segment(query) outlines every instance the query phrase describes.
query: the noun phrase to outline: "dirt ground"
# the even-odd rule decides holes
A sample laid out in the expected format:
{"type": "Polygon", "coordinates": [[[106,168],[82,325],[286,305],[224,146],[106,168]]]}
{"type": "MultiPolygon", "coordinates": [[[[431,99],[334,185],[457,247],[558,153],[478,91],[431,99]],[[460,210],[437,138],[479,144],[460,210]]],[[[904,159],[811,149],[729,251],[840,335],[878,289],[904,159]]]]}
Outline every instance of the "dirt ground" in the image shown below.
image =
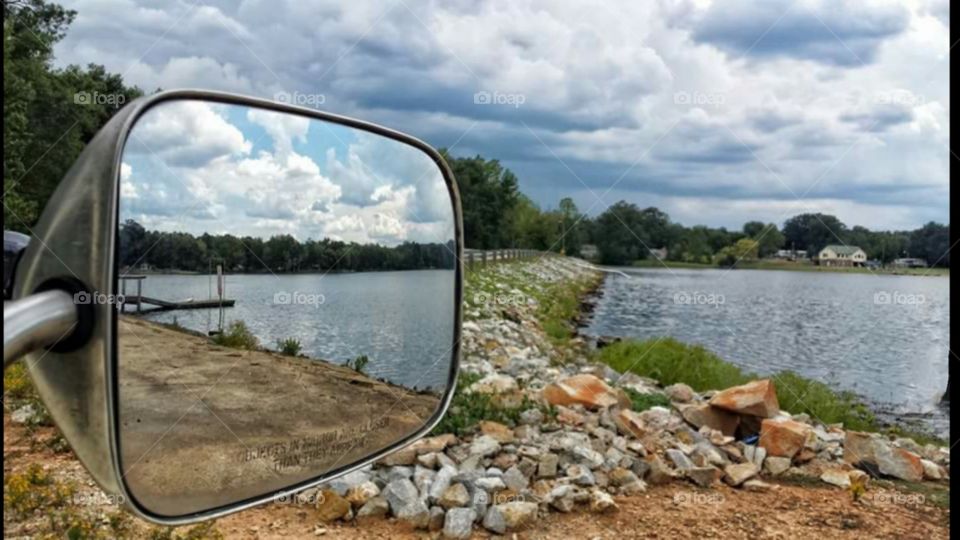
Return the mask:
{"type": "MultiPolygon", "coordinates": [[[[871,484],[869,491],[856,503],[847,491],[814,482],[808,484],[780,483],[771,491],[764,493],[748,492],[721,486],[705,491],[680,482],[664,486],[651,486],[645,494],[616,498],[620,510],[616,513],[600,515],[582,511],[566,514],[551,513],[527,529],[516,533],[517,539],[565,538],[617,540],[635,538],[655,539],[722,538],[740,539],[845,538],[861,540],[865,538],[949,539],[949,508],[934,503],[933,497],[891,483],[871,484]]],[[[217,521],[216,528],[226,538],[254,539],[309,538],[339,538],[355,540],[436,538],[438,534],[412,530],[397,521],[377,518],[361,523],[325,524],[319,521],[314,507],[292,500],[286,503],[275,503],[228,516],[217,521]]],[[[25,469],[30,463],[40,463],[59,479],[73,481],[88,490],[96,490],[85,471],[70,453],[56,454],[42,442],[55,435],[55,428],[40,428],[32,432],[9,421],[9,414],[4,414],[4,474],[25,469]]],[[[42,516],[30,522],[10,522],[5,511],[5,538],[17,535],[32,536],[46,525],[42,516]]],[[[130,538],[146,537],[154,528],[136,520],[130,538]]],[[[473,538],[489,538],[494,536],[477,528],[473,538]]],[[[78,511],[100,511],[104,509],[85,507],[78,511]]]]}
{"type": "Polygon", "coordinates": [[[439,396],[412,392],[402,387],[380,382],[348,368],[317,360],[215,346],[208,339],[124,315],[118,324],[120,352],[118,369],[120,440],[123,469],[136,499],[155,512],[168,515],[181,515],[199,507],[211,508],[262,494],[323,474],[392,444],[420,428],[439,406],[439,396]]]}
{"type": "MultiPolygon", "coordinates": [[[[911,504],[919,500],[916,496],[879,487],[855,504],[848,492],[836,488],[780,484],[769,493],[751,493],[722,486],[711,490],[699,490],[682,483],[653,487],[641,495],[615,498],[620,508],[616,513],[600,515],[582,511],[566,514],[551,513],[529,529],[515,533],[518,539],[567,538],[620,540],[626,538],[663,539],[711,538],[741,539],[848,538],[852,539],[877,538],[926,539],[949,538],[949,512],[928,503],[911,504]]],[[[430,533],[412,530],[395,521],[379,520],[356,524],[323,525],[310,520],[310,509],[272,505],[229,516],[218,521],[218,527],[227,537],[250,539],[309,538],[321,537],[355,539],[432,538],[430,533]]],[[[475,529],[474,538],[490,538],[496,535],[475,529]]]]}

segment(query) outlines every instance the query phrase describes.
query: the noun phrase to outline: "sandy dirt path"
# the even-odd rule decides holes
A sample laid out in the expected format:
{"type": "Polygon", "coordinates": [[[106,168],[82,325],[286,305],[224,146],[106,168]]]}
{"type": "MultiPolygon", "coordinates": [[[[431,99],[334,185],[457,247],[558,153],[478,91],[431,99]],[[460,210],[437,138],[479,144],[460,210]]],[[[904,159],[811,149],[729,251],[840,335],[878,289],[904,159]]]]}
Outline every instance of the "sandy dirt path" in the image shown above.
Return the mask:
{"type": "Polygon", "coordinates": [[[125,315],[118,324],[120,349],[118,376],[121,456],[124,472],[138,500],[161,514],[176,515],[198,505],[214,507],[261,494],[334,470],[392,444],[420,428],[439,406],[438,396],[412,392],[402,387],[378,381],[348,368],[321,361],[266,352],[225,348],[213,344],[206,337],[192,335],[125,315]]]}

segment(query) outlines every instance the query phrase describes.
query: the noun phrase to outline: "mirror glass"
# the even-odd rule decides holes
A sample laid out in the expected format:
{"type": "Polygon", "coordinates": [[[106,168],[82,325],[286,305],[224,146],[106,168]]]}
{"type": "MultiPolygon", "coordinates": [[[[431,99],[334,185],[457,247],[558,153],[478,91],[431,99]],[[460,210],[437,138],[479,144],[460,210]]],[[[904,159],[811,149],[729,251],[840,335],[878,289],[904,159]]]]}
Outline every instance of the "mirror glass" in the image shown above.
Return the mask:
{"type": "Polygon", "coordinates": [[[176,517],[264,495],[348,466],[411,436],[437,413],[452,375],[456,307],[455,230],[452,197],[440,168],[424,151],[393,138],[325,120],[242,105],[194,100],[165,101],[149,109],[131,129],[122,157],[118,228],[118,272],[117,368],[119,440],[123,478],[140,505],[156,514],[176,517]]]}

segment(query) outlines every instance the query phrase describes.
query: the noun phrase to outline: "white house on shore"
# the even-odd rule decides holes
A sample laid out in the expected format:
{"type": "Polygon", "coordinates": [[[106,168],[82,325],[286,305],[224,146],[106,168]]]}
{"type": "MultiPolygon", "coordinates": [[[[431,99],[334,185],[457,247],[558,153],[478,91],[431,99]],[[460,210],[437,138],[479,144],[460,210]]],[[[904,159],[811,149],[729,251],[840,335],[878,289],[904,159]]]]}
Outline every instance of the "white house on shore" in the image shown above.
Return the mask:
{"type": "Polygon", "coordinates": [[[867,259],[867,254],[860,248],[856,246],[836,245],[827,245],[818,253],[817,264],[824,266],[864,266],[867,259]]]}

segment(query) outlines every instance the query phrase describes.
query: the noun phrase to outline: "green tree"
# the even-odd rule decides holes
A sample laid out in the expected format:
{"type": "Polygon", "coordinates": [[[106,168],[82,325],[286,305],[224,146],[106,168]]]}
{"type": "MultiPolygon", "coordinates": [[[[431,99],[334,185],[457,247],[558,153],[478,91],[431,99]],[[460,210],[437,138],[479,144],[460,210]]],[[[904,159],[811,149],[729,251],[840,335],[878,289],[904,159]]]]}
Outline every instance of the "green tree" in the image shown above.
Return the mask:
{"type": "Polygon", "coordinates": [[[472,158],[454,158],[444,149],[440,149],[441,154],[448,164],[457,179],[460,193],[464,228],[465,247],[477,249],[492,249],[516,247],[508,244],[510,232],[505,228],[507,216],[519,199],[517,178],[510,170],[502,167],[497,160],[487,160],[478,155],[472,158]]]}
{"type": "Polygon", "coordinates": [[[719,266],[728,267],[733,267],[739,262],[756,260],[758,257],[759,247],[759,243],[755,240],[747,238],[742,238],[735,243],[720,250],[716,256],[716,262],[719,266]]]}
{"type": "Polygon", "coordinates": [[[929,222],[922,227],[912,232],[909,238],[908,251],[910,256],[926,260],[929,265],[935,265],[949,267],[949,250],[950,246],[949,227],[933,222],[929,222]]]}
{"type": "Polygon", "coordinates": [[[763,258],[768,257],[773,254],[783,246],[785,242],[785,238],[776,225],[772,223],[766,225],[759,221],[750,221],[743,225],[743,232],[746,237],[757,241],[758,245],[758,257],[763,258]]]}
{"type": "Polygon", "coordinates": [[[52,67],[54,45],[63,38],[76,13],[56,5],[38,0],[26,0],[18,2],[4,1],[4,178],[5,228],[27,232],[35,223],[44,206],[64,175],[87,143],[121,105],[141,95],[140,89],[125,86],[120,76],[108,74],[101,66],[90,65],[85,69],[73,66],[58,70],[52,67]]]}
{"type": "Polygon", "coordinates": [[[805,213],[791,218],[786,221],[783,228],[783,234],[785,238],[785,244],[799,250],[807,250],[809,256],[813,257],[825,246],[831,244],[840,244],[847,231],[846,226],[835,216],[819,213],[805,213]]]}
{"type": "Polygon", "coordinates": [[[622,201],[618,201],[597,217],[596,242],[601,262],[605,264],[618,265],[625,265],[646,257],[650,240],[644,227],[644,215],[636,205],[622,201]]]}
{"type": "Polygon", "coordinates": [[[581,228],[582,216],[572,198],[566,197],[559,202],[560,222],[561,228],[560,232],[561,242],[561,250],[566,254],[575,256],[579,254],[583,239],[581,228]]]}

